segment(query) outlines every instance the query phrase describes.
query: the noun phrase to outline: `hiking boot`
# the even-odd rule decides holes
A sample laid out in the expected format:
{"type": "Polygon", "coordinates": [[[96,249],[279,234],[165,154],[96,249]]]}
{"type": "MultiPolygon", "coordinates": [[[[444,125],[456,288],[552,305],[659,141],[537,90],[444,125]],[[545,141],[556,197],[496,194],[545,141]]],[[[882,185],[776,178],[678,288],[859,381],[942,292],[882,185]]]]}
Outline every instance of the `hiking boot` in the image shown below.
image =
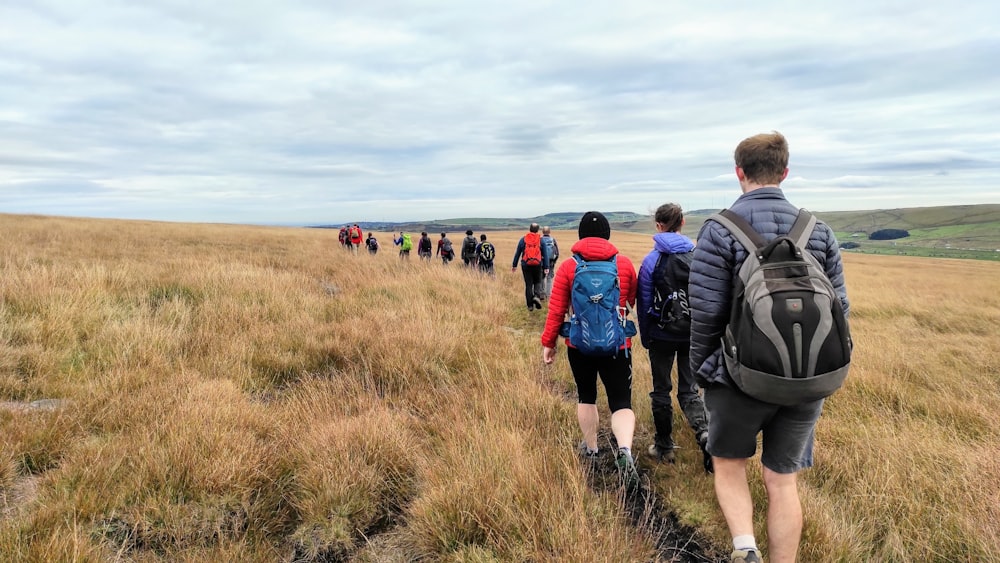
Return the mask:
{"type": "Polygon", "coordinates": [[[749,550],[734,550],[731,555],[730,558],[731,563],[761,563],[762,561],[759,554],[756,550],[751,549],[749,550]]]}
{"type": "Polygon", "coordinates": [[[581,441],[578,447],[579,455],[583,458],[592,460],[597,458],[600,450],[595,450],[591,451],[587,446],[585,441],[581,441]]]}
{"type": "Polygon", "coordinates": [[[647,451],[648,455],[654,458],[659,462],[665,461],[669,463],[675,463],[675,455],[674,450],[676,446],[672,444],[667,448],[661,448],[654,443],[650,445],[647,451]]]}
{"type": "Polygon", "coordinates": [[[629,450],[625,448],[620,448],[616,458],[616,464],[622,483],[629,492],[633,490],[639,485],[639,477],[634,460],[629,450]]]}

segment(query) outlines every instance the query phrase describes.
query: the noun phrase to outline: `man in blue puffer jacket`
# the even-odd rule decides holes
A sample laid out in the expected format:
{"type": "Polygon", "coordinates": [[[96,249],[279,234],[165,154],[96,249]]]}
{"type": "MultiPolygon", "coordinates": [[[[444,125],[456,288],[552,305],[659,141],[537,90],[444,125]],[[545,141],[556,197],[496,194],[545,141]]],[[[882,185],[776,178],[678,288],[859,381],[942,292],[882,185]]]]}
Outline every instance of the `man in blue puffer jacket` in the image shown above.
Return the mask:
{"type": "MultiPolygon", "coordinates": [[[[771,561],[794,561],[801,535],[802,511],[797,489],[797,472],[812,465],[812,450],[815,426],[822,410],[823,400],[792,406],[780,406],[758,401],[741,392],[731,380],[722,357],[721,338],[729,319],[733,297],[733,283],[748,252],[726,228],[714,221],[706,221],[699,233],[690,275],[689,298],[692,318],[690,363],[696,379],[704,389],[704,399],[709,418],[708,452],[713,456],[716,494],[733,538],[732,561],[761,561],[753,533],[753,506],[746,473],[747,459],[755,455],[757,434],[763,433],[762,466],[768,504],[769,557],[771,561]]],[[[789,233],[799,209],[786,200],[779,186],[788,174],[788,144],[779,132],[747,137],[735,150],[735,169],[743,194],[729,209],[745,219],[767,240],[789,233]]],[[[806,247],[819,261],[841,300],[845,314],[849,311],[842,264],[837,241],[831,228],[818,221],[806,247]]]]}
{"type": "MultiPolygon", "coordinates": [[[[660,328],[658,313],[653,310],[655,289],[654,274],[658,261],[668,259],[668,255],[687,254],[693,250],[695,244],[680,232],[685,220],[681,207],[673,202],[660,205],[654,215],[657,233],[653,235],[654,249],[643,259],[638,276],[637,313],[642,345],[648,349],[652,376],[651,407],[655,432],[654,441],[647,453],[658,460],[671,462],[675,460],[672,426],[673,409],[671,399],[672,384],[671,371],[676,356],[678,374],[677,396],[678,402],[704,453],[707,444],[708,426],[704,403],[692,374],[689,361],[689,330],[680,334],[660,328]]],[[[712,472],[711,458],[705,454],[703,461],[707,472],[712,472]]],[[[687,279],[682,279],[683,291],[687,291],[687,279]]]]}

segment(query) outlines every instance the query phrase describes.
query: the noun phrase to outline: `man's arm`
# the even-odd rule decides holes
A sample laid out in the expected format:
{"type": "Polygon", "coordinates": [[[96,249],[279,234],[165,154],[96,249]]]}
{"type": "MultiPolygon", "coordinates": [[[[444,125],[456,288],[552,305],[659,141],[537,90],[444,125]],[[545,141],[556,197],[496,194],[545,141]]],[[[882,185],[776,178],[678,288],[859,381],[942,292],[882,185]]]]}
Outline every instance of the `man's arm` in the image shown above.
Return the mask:
{"type": "Polygon", "coordinates": [[[850,306],[846,290],[846,286],[841,255],[838,242],[832,230],[825,223],[820,226],[825,229],[826,241],[825,272],[840,299],[845,317],[849,314],[850,306]]]}
{"type": "Polygon", "coordinates": [[[724,227],[708,220],[702,228],[694,251],[689,282],[689,303],[692,315],[690,364],[696,377],[701,380],[707,380],[712,374],[702,372],[703,366],[710,370],[713,366],[705,366],[706,362],[721,348],[721,339],[728,321],[732,299],[732,287],[735,258],[730,237],[724,227]]]}
{"type": "Polygon", "coordinates": [[[522,237],[519,241],[516,250],[512,263],[512,269],[516,269],[520,258],[524,250],[525,246],[524,238],[522,237]]]}

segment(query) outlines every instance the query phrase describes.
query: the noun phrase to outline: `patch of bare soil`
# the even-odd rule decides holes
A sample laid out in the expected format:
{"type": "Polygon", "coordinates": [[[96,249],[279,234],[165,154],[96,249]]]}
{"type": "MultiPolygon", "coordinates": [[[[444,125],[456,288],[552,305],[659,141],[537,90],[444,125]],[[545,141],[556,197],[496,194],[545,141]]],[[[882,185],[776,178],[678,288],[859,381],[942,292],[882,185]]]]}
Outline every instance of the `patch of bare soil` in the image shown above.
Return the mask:
{"type": "Polygon", "coordinates": [[[23,510],[37,497],[38,491],[38,484],[41,478],[39,475],[31,475],[17,478],[10,487],[6,488],[0,487],[0,519],[17,516],[23,510]]]}
{"type": "MultiPolygon", "coordinates": [[[[17,477],[10,485],[5,487],[0,484],[0,518],[9,518],[19,515],[38,495],[38,484],[41,478],[38,474],[17,477]]],[[[9,411],[15,415],[40,411],[54,411],[64,406],[64,401],[59,399],[41,399],[29,402],[17,401],[0,401],[0,409],[9,411]]]]}
{"type": "Polygon", "coordinates": [[[23,413],[33,411],[51,411],[56,410],[64,406],[64,401],[59,399],[41,399],[29,402],[15,401],[0,401],[0,409],[4,409],[16,413],[23,413]]]}

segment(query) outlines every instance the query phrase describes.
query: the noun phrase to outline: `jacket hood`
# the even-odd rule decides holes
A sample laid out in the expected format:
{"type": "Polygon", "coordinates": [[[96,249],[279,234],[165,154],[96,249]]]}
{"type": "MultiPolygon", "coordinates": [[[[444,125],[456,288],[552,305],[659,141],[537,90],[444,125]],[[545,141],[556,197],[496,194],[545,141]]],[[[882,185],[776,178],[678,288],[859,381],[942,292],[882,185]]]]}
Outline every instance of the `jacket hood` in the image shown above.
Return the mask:
{"type": "Polygon", "coordinates": [[[599,237],[587,237],[578,241],[572,246],[571,251],[575,254],[580,254],[585,260],[607,260],[618,253],[618,249],[611,243],[607,240],[599,237]]]}
{"type": "Polygon", "coordinates": [[[653,235],[654,247],[656,251],[673,254],[681,254],[689,252],[694,248],[694,243],[687,237],[679,233],[673,232],[661,232],[653,235]]]}

